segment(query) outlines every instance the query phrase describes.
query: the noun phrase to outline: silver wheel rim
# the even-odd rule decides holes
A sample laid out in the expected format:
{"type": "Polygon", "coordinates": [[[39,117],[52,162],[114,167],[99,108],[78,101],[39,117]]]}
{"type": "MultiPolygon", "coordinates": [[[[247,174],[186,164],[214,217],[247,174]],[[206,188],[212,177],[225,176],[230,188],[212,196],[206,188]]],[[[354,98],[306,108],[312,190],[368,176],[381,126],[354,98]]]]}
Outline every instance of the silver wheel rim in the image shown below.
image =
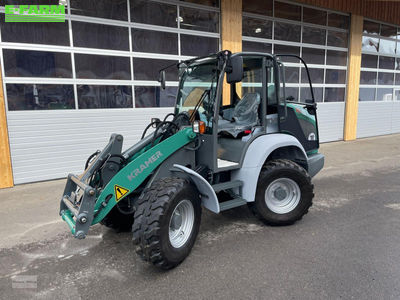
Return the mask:
{"type": "Polygon", "coordinates": [[[175,208],[171,216],[169,224],[169,238],[171,245],[175,248],[180,248],[186,243],[190,236],[193,228],[194,220],[194,209],[192,203],[188,200],[181,200],[175,208]]]}
{"type": "Polygon", "coordinates": [[[287,178],[279,178],[270,183],[265,192],[265,202],[268,208],[275,213],[280,214],[285,214],[290,212],[295,209],[300,201],[301,197],[301,192],[299,187],[297,183],[291,179],[287,178]]]}

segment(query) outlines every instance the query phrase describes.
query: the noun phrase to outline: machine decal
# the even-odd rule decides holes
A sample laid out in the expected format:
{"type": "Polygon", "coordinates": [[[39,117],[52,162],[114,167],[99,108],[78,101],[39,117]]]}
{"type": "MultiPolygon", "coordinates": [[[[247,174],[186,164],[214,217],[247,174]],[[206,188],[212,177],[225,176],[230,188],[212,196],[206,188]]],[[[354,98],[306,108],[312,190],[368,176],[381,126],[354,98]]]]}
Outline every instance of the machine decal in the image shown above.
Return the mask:
{"type": "Polygon", "coordinates": [[[114,185],[114,190],[116,201],[117,202],[123,198],[126,195],[130,192],[130,190],[118,185],[114,185]]]}
{"type": "Polygon", "coordinates": [[[142,173],[144,170],[148,168],[148,166],[157,161],[159,157],[163,156],[163,154],[159,151],[156,152],[156,153],[151,156],[142,164],[140,164],[139,168],[134,169],[128,176],[127,178],[131,181],[138,175],[142,173]]]}

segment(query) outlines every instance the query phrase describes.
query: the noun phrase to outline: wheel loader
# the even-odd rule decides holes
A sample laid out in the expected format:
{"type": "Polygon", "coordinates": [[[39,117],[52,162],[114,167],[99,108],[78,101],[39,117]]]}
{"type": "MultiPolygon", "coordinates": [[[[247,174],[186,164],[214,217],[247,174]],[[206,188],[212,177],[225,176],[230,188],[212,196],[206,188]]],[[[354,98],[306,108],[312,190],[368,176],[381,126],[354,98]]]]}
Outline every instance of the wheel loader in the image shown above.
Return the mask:
{"type": "MultiPolygon", "coordinates": [[[[74,237],[82,240],[87,235],[90,227],[98,223],[119,230],[131,230],[136,253],[145,261],[163,269],[170,269],[181,263],[189,254],[197,238],[203,208],[217,214],[223,211],[245,205],[259,218],[268,225],[289,225],[301,219],[310,209],[314,195],[311,179],[324,167],[324,155],[318,152],[319,140],[315,100],[307,65],[300,57],[292,55],[275,55],[263,53],[233,53],[226,50],[215,54],[183,61],[170,67],[179,69],[179,84],[174,111],[161,120],[154,117],[145,129],[139,142],[123,151],[123,135],[113,133],[103,151],[97,151],[88,158],[83,173],[79,175],[69,174],[60,205],[60,216],[68,225],[74,237]],[[308,78],[308,84],[300,90],[310,97],[301,101],[289,93],[290,89],[285,82],[285,62],[294,60],[308,78]]],[[[161,88],[165,88],[166,68],[160,71],[161,88]]]]}

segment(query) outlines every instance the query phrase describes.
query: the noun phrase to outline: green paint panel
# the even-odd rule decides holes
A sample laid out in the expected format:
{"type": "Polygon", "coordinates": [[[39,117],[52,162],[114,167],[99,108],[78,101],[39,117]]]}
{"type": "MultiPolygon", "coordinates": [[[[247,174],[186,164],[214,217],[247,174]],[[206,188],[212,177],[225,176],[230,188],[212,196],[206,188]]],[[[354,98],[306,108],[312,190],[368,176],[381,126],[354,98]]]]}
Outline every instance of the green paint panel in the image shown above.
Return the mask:
{"type": "MultiPolygon", "coordinates": [[[[127,189],[132,193],[163,161],[175,152],[190,142],[193,141],[196,136],[191,127],[187,127],[165,140],[148,149],[139,155],[135,157],[132,161],[116,174],[107,185],[97,199],[95,206],[95,217],[92,223],[92,225],[100,222],[110,211],[117,203],[114,191],[114,186],[117,185],[127,189]],[[112,195],[105,207],[101,208],[105,204],[105,200],[108,195],[112,195]]],[[[125,197],[129,194],[123,196],[125,197]]]]}

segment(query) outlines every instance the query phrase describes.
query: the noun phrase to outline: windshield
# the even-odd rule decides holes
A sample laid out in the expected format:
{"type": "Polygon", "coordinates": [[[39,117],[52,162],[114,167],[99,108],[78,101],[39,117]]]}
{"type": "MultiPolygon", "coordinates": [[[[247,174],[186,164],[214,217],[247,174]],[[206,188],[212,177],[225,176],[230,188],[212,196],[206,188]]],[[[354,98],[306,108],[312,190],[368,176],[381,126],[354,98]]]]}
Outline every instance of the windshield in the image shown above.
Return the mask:
{"type": "Polygon", "coordinates": [[[181,64],[180,69],[180,84],[178,92],[176,109],[175,113],[188,112],[190,116],[193,113],[194,120],[204,121],[206,125],[206,133],[211,133],[214,113],[214,107],[218,77],[217,60],[208,60],[207,62],[200,64],[193,63],[188,65],[181,64]]]}

